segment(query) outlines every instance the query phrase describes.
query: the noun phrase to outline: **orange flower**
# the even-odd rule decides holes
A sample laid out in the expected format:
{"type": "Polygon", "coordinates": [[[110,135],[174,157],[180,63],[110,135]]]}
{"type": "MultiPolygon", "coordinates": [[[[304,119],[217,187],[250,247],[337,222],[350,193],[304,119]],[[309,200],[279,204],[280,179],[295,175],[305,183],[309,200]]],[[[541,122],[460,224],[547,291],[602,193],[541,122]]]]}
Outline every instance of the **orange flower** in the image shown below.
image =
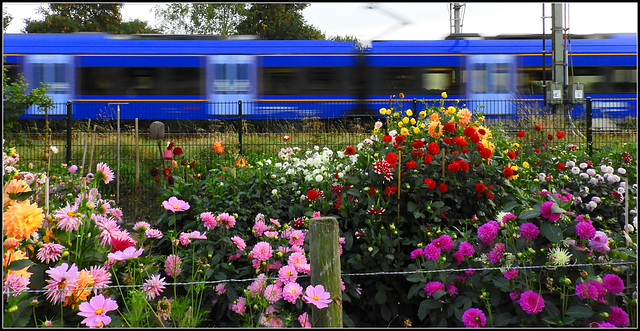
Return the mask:
{"type": "Polygon", "coordinates": [[[216,152],[218,154],[222,154],[224,151],[223,144],[222,146],[222,141],[215,141],[213,145],[214,152],[216,152]]]}
{"type": "Polygon", "coordinates": [[[9,197],[9,193],[16,193],[27,192],[32,191],[30,187],[24,180],[12,179],[6,186],[3,192],[3,209],[12,204],[16,201],[9,197]]]}
{"type": "Polygon", "coordinates": [[[91,287],[93,287],[94,279],[92,275],[85,269],[82,269],[79,273],[76,285],[77,290],[71,291],[67,291],[63,306],[71,305],[72,310],[83,301],[86,301],[91,292],[91,287]]]}
{"type": "Polygon", "coordinates": [[[241,157],[236,160],[236,166],[241,168],[243,167],[247,167],[247,162],[245,158],[241,157]]]}
{"type": "Polygon", "coordinates": [[[38,207],[36,203],[31,204],[27,201],[16,202],[7,209],[3,214],[3,231],[7,237],[13,237],[19,240],[22,238],[27,238],[29,237],[42,226],[44,218],[43,209],[38,207]]]}
{"type": "MultiPolygon", "coordinates": [[[[26,253],[20,250],[16,251],[7,251],[3,256],[3,267],[7,267],[10,263],[14,261],[27,259],[26,253]]],[[[8,270],[7,276],[10,273],[14,273],[23,276],[30,277],[32,273],[31,273],[26,270],[30,267],[28,266],[24,268],[19,270],[8,270]]],[[[5,277],[6,280],[6,274],[5,277]]]]}

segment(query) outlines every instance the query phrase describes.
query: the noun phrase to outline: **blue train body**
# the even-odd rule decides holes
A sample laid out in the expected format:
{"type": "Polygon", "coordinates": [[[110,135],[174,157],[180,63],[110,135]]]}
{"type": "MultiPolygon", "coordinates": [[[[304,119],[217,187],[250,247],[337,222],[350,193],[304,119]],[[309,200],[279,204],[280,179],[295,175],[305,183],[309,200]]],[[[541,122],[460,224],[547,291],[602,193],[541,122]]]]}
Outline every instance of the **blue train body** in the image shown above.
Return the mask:
{"type": "MultiPolygon", "coordinates": [[[[3,59],[13,75],[22,72],[32,88],[48,82],[50,94],[58,104],[50,114],[66,114],[66,101],[72,101],[74,118],[115,118],[118,107],[121,119],[205,119],[236,115],[241,100],[243,116],[248,118],[317,116],[323,118],[341,117],[355,112],[376,115],[379,108],[393,95],[403,93],[410,99],[439,99],[441,92],[446,91],[451,99],[459,99],[475,108],[491,99],[501,102],[489,103],[482,111],[490,115],[514,115],[516,110],[514,99],[529,100],[540,103],[543,97],[540,85],[551,80],[551,55],[542,56],[543,45],[540,39],[493,38],[474,40],[392,41],[373,42],[367,50],[358,51],[354,43],[323,41],[222,40],[213,37],[133,35],[129,36],[94,33],[72,34],[3,34],[3,59]]],[[[594,115],[615,118],[637,117],[637,36],[633,34],[615,34],[607,37],[571,39],[567,49],[570,81],[585,84],[585,94],[595,100],[594,115]]],[[[584,116],[584,106],[576,105],[572,110],[574,117],[584,116]]],[[[28,109],[24,117],[42,116],[38,109],[28,109]]],[[[548,39],[543,49],[552,50],[548,39]]]]}

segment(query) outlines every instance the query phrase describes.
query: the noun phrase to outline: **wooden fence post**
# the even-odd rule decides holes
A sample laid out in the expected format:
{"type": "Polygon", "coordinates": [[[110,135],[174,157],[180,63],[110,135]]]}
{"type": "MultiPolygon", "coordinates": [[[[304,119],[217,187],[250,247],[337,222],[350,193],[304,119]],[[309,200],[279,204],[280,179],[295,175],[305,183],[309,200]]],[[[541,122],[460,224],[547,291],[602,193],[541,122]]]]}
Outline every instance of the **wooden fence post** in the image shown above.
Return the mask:
{"type": "Polygon", "coordinates": [[[341,279],[341,272],[339,248],[339,243],[338,224],[336,219],[332,217],[319,217],[311,219],[309,225],[310,247],[310,262],[311,284],[314,285],[322,284],[326,291],[330,293],[333,300],[326,308],[322,309],[312,308],[311,322],[313,327],[343,327],[341,279]]]}

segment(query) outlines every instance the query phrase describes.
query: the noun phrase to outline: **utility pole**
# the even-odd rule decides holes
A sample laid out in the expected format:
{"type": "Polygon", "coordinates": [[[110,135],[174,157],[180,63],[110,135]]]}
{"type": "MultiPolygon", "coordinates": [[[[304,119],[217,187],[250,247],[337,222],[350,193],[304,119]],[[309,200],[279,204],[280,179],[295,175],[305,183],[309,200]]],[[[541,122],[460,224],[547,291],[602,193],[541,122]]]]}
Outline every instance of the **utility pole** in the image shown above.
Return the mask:
{"type": "MultiPolygon", "coordinates": [[[[563,46],[564,33],[563,26],[562,3],[553,3],[552,5],[552,81],[562,87],[563,87],[567,84],[566,56],[566,50],[563,46]]],[[[564,101],[557,104],[555,109],[557,114],[563,113],[564,107],[564,101]]]]}
{"type": "Polygon", "coordinates": [[[450,34],[460,34],[462,31],[462,21],[460,13],[462,8],[466,5],[458,3],[452,3],[450,4],[450,8],[452,11],[453,15],[453,19],[450,18],[452,21],[450,25],[450,34]]]}

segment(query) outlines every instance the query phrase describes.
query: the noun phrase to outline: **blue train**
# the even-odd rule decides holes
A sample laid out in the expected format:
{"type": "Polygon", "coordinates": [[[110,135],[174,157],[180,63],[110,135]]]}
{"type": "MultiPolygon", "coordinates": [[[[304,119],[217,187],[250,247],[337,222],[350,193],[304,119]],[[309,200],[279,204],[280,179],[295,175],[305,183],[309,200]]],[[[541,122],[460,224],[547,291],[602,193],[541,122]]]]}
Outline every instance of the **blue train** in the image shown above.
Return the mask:
{"type": "MultiPolygon", "coordinates": [[[[343,117],[357,109],[376,114],[381,103],[402,92],[409,98],[439,99],[441,92],[446,91],[450,100],[459,99],[475,107],[485,100],[543,100],[542,83],[551,81],[552,54],[543,55],[542,49],[551,50],[550,40],[543,46],[540,36],[500,36],[488,38],[451,38],[429,41],[378,41],[362,52],[354,43],[327,41],[270,41],[239,38],[233,40],[213,36],[113,35],[98,33],[71,34],[3,34],[4,64],[12,75],[22,72],[32,88],[39,86],[39,82],[49,83],[49,93],[57,104],[73,101],[73,118],[113,118],[114,104],[127,104],[119,109],[121,119],[206,119],[237,112],[238,101],[242,101],[242,112],[247,118],[267,114],[273,117],[317,116],[323,118],[343,117]]],[[[594,115],[615,118],[637,117],[637,34],[614,34],[603,36],[572,36],[568,46],[569,83],[583,83],[585,95],[594,98],[594,115]]],[[[502,105],[483,109],[484,114],[507,114],[515,112],[515,107],[502,105]]],[[[50,114],[66,114],[66,108],[62,104],[50,110],[50,114]]],[[[40,115],[36,109],[29,109],[24,117],[40,115]]],[[[578,116],[584,110],[577,106],[573,112],[578,116]]]]}

